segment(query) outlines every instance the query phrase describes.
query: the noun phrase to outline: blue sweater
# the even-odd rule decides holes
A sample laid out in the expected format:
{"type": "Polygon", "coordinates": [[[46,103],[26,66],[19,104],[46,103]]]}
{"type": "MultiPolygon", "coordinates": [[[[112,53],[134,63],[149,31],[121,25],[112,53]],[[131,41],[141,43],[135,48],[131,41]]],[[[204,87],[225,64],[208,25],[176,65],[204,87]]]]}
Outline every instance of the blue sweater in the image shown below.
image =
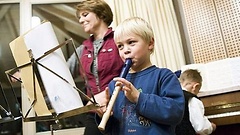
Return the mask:
{"type": "MultiPolygon", "coordinates": [[[[120,91],[113,108],[113,115],[108,121],[106,130],[110,129],[111,135],[174,135],[176,125],[182,120],[184,109],[184,96],[178,79],[174,73],[168,69],[164,68],[159,68],[155,66],[150,67],[137,73],[130,74],[132,73],[127,74],[126,79],[128,80],[141,92],[139,98],[138,103],[136,104],[131,103],[124,95],[123,91],[120,91]]],[[[112,93],[115,87],[115,83],[113,80],[109,85],[110,93],[112,93]]]]}

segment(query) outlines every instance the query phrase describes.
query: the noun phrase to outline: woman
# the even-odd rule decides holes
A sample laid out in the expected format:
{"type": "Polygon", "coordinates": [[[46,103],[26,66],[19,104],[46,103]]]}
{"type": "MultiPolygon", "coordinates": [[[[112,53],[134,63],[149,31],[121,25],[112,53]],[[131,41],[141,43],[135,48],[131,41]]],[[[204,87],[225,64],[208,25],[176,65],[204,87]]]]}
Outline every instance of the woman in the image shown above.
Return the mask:
{"type": "MultiPolygon", "coordinates": [[[[69,59],[68,64],[70,69],[74,76],[76,76],[76,71],[80,71],[85,78],[87,91],[87,95],[90,96],[92,92],[94,96],[95,95],[103,91],[108,85],[108,84],[112,79],[120,74],[123,64],[123,62],[120,57],[118,51],[117,47],[114,42],[112,28],[109,27],[113,20],[113,15],[110,7],[105,1],[101,0],[82,0],[77,6],[76,16],[79,20],[81,26],[86,33],[90,34],[89,38],[83,42],[81,46],[76,49],[79,55],[81,64],[81,68],[77,64],[78,59],[74,53],[69,59]]],[[[101,134],[97,127],[95,120],[95,116],[96,116],[94,112],[88,112],[86,118],[83,122],[85,129],[85,135],[96,135],[101,134]]],[[[97,98],[97,102],[99,101],[97,98]]]]}

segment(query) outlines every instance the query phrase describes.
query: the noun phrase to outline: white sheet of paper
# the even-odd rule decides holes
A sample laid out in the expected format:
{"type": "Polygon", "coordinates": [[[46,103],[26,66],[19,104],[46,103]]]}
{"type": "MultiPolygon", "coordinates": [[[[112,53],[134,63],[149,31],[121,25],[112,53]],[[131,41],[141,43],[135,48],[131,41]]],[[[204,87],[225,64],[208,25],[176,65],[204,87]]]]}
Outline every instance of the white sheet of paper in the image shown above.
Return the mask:
{"type": "Polygon", "coordinates": [[[204,64],[194,64],[186,65],[181,68],[182,72],[187,69],[198,69],[200,72],[202,76],[203,80],[202,87],[198,95],[200,96],[204,96],[217,94],[240,90],[240,57],[236,57],[234,58],[228,58],[221,60],[211,62],[204,64]]]}
{"type": "MultiPolygon", "coordinates": [[[[51,104],[53,108],[57,114],[65,112],[82,107],[83,105],[82,101],[78,93],[72,86],[75,86],[75,84],[68,67],[65,59],[60,48],[52,53],[46,56],[40,60],[38,62],[56,73],[62,77],[70,83],[70,85],[57,76],[46,69],[39,65],[38,66],[39,72],[51,104]]],[[[23,35],[19,37],[25,43],[19,44],[22,46],[28,50],[32,50],[33,57],[36,59],[43,55],[46,52],[58,45],[59,45],[58,41],[55,35],[54,31],[50,22],[46,22],[42,24],[29,31],[23,35]]],[[[20,54],[16,55],[18,50],[13,48],[19,48],[17,43],[13,43],[12,52],[15,53],[14,58],[16,59],[20,59],[20,54]]],[[[23,80],[28,78],[23,76],[22,74],[23,85],[33,85],[30,83],[23,80]]],[[[34,89],[27,89],[27,91],[31,93],[34,89]]],[[[18,66],[24,63],[16,62],[18,66]]],[[[43,115],[42,113],[37,111],[38,115],[43,115]]],[[[28,55],[28,52],[25,52],[25,56],[28,55]]],[[[32,77],[31,75],[27,77],[32,77]]],[[[10,45],[11,46],[11,42],[10,45]]]]}

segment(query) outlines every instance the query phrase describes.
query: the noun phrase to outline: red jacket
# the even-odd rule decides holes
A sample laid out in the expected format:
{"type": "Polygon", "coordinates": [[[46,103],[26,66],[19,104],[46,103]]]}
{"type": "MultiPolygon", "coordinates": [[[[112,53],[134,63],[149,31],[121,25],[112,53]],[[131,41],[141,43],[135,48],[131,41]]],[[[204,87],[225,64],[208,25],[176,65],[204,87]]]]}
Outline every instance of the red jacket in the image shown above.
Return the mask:
{"type": "MultiPolygon", "coordinates": [[[[84,47],[81,58],[80,59],[82,66],[87,78],[88,84],[90,87],[94,95],[104,90],[108,85],[109,82],[115,77],[119,76],[120,73],[124,63],[123,62],[119,55],[118,49],[115,43],[114,42],[112,29],[109,29],[107,33],[105,34],[103,44],[98,53],[97,60],[98,58],[98,67],[99,85],[100,91],[99,90],[96,85],[96,79],[91,71],[91,66],[93,63],[93,50],[94,50],[93,46],[93,42],[94,40],[92,36],[88,39],[83,42],[84,47]]],[[[88,96],[90,94],[88,90],[88,96]]]]}

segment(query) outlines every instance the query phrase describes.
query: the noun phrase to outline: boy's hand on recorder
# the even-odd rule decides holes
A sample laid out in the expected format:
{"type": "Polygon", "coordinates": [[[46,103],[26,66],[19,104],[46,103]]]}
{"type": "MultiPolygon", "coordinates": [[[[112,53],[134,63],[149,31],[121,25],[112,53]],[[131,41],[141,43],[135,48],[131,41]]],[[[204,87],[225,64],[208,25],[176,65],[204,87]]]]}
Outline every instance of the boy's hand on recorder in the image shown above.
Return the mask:
{"type": "Polygon", "coordinates": [[[133,103],[137,103],[138,101],[138,100],[140,93],[133,85],[132,83],[123,78],[117,77],[112,80],[116,81],[115,87],[116,86],[122,86],[122,92],[123,90],[126,97],[127,97],[129,101],[133,103]]]}

